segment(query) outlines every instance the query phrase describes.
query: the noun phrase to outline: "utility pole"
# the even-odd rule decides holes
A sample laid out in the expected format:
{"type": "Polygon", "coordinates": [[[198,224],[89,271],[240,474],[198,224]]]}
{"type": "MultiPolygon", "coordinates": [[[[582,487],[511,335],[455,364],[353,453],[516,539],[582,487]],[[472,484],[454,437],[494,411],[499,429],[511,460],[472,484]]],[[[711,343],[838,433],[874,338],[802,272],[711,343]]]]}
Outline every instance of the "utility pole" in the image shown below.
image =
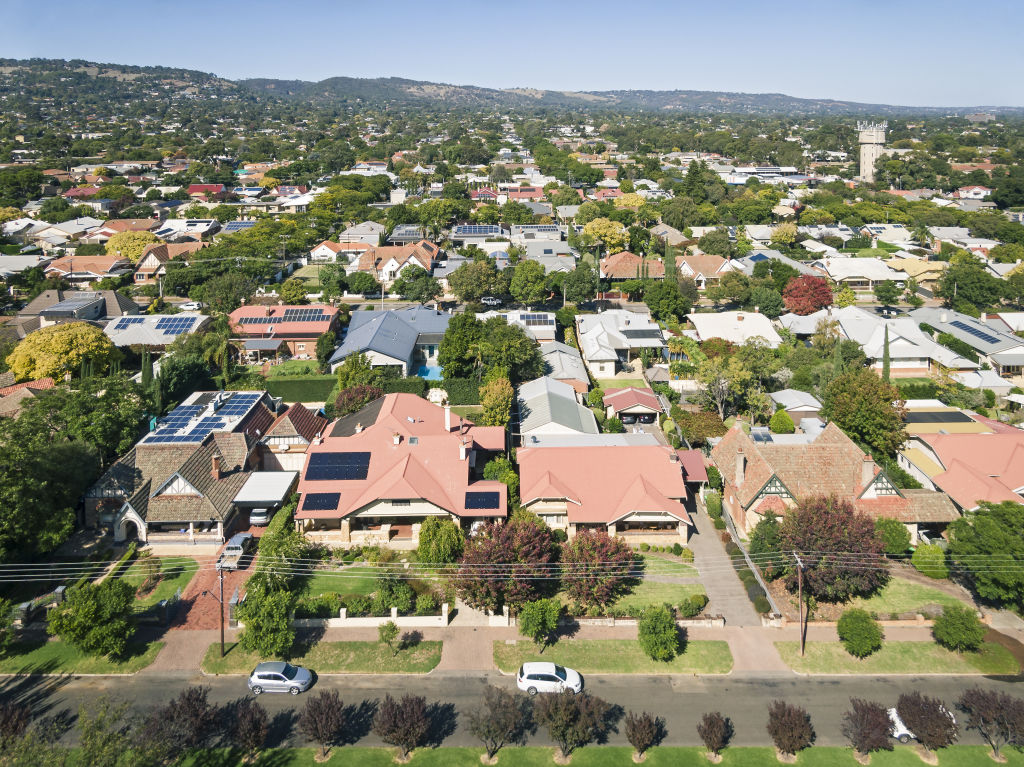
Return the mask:
{"type": "Polygon", "coordinates": [[[799,623],[800,641],[800,653],[802,658],[804,656],[806,635],[805,633],[804,610],[804,603],[802,595],[803,578],[802,575],[804,566],[798,554],[794,550],[793,555],[797,563],[798,583],[799,623]]]}
{"type": "MultiPolygon", "coordinates": [[[[224,571],[220,568],[218,563],[217,571],[219,582],[219,598],[214,594],[214,598],[218,600],[220,608],[220,650],[222,659],[225,655],[225,628],[224,605],[224,571]]],[[[210,592],[204,590],[201,596],[207,596],[210,592]]]]}

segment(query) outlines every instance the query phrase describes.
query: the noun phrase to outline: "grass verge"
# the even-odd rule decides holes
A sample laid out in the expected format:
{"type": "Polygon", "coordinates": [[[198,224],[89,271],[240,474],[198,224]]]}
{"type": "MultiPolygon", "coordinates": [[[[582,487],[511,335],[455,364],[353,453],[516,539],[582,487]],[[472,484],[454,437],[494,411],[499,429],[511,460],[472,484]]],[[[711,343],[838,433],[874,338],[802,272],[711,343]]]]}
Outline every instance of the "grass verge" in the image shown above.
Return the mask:
{"type": "Polygon", "coordinates": [[[609,389],[618,389],[631,387],[642,388],[648,388],[648,384],[642,379],[622,378],[624,379],[599,379],[596,381],[598,388],[606,391],[609,389]]]}
{"type": "Polygon", "coordinates": [[[128,654],[124,659],[114,660],[89,655],[60,640],[52,641],[14,642],[0,661],[0,673],[27,674],[59,673],[80,674],[132,674],[151,664],[162,647],[164,642],[136,643],[130,644],[128,654]]]}
{"type": "Polygon", "coordinates": [[[894,576],[880,592],[868,598],[859,598],[852,600],[849,606],[863,609],[878,614],[894,614],[916,612],[928,605],[939,605],[943,606],[963,604],[963,601],[939,589],[900,578],[894,576]]]}
{"type": "Polygon", "coordinates": [[[539,659],[569,666],[584,674],[607,673],[675,673],[724,674],[729,672],[734,663],[726,641],[692,641],[687,643],[685,652],[669,662],[654,661],[644,654],[636,640],[585,640],[563,639],[539,653],[536,645],[527,639],[510,643],[495,641],[493,645],[494,661],[500,670],[511,673],[516,671],[523,662],[539,659]]]}
{"type": "MultiPolygon", "coordinates": [[[[370,641],[342,641],[338,642],[319,642],[311,646],[299,646],[289,660],[319,673],[365,673],[370,674],[427,673],[437,666],[441,656],[442,641],[423,641],[402,650],[396,656],[384,645],[370,641]]],[[[215,674],[247,674],[261,661],[275,659],[244,651],[234,643],[227,644],[225,657],[221,658],[219,643],[209,646],[201,665],[203,672],[215,674]]]]}
{"type": "Polygon", "coordinates": [[[947,674],[990,674],[1001,675],[1018,673],[1019,665],[1007,649],[987,641],[977,653],[956,653],[929,642],[885,642],[879,651],[862,660],[849,655],[840,642],[807,642],[805,657],[799,657],[799,643],[794,640],[774,643],[784,662],[797,672],[815,674],[925,674],[939,672],[947,674]]]}

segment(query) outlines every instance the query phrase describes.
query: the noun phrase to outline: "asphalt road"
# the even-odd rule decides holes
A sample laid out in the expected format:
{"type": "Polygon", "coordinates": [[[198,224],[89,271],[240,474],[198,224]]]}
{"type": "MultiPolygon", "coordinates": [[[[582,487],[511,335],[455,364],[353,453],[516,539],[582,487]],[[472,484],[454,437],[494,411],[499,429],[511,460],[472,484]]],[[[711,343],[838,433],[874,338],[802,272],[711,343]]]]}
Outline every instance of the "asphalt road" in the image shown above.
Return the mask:
{"type": "MultiPolygon", "coordinates": [[[[646,710],[665,717],[668,734],[665,745],[699,745],[695,724],[705,712],[719,710],[734,721],[734,745],[769,745],[765,729],[767,705],[777,697],[805,707],[810,713],[819,745],[847,745],[840,731],[842,717],[854,696],[893,705],[901,692],[915,690],[943,699],[950,708],[963,689],[977,684],[1024,697],[1024,677],[997,679],[978,677],[911,677],[805,678],[787,674],[774,677],[597,676],[586,679],[587,691],[627,710],[646,710]]],[[[209,686],[211,700],[223,704],[248,694],[243,677],[204,677],[200,675],[170,674],[127,677],[66,677],[6,678],[0,685],[0,698],[30,705],[37,716],[74,715],[80,706],[93,704],[103,694],[116,701],[129,701],[133,710],[143,713],[168,701],[190,683],[209,686]]],[[[390,694],[415,693],[461,714],[479,708],[486,683],[514,688],[513,678],[490,672],[475,674],[432,674],[425,676],[322,676],[313,689],[338,689],[345,703],[356,706],[390,694]]],[[[305,745],[298,734],[287,735],[290,721],[301,708],[304,698],[281,694],[265,694],[259,699],[274,719],[276,736],[270,745],[305,745]]],[[[452,746],[478,746],[459,716],[453,731],[442,732],[437,742],[452,746]]],[[[362,722],[351,728],[360,745],[382,745],[368,729],[372,708],[363,706],[362,722]]],[[[551,745],[543,730],[530,737],[530,745],[551,745]]],[[[618,733],[610,733],[608,743],[626,745],[621,725],[618,733]]],[[[981,744],[975,732],[961,734],[961,743],[981,744]]],[[[74,741],[73,729],[66,738],[74,741]]]]}

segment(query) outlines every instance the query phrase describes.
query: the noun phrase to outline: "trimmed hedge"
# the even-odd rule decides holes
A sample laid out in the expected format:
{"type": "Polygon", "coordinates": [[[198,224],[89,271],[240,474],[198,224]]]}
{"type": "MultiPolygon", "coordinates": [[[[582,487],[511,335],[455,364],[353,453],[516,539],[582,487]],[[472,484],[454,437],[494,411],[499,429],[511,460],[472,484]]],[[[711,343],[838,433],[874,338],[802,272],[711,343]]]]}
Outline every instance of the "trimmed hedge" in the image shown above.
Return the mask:
{"type": "Polygon", "coordinates": [[[318,376],[303,376],[268,378],[265,382],[266,389],[272,396],[281,398],[287,403],[304,402],[326,402],[337,381],[334,375],[318,376]]]}
{"type": "Polygon", "coordinates": [[[936,339],[938,343],[950,349],[965,358],[977,363],[979,359],[977,351],[968,344],[948,333],[939,333],[936,339]]]}
{"type": "Polygon", "coordinates": [[[385,394],[390,393],[410,393],[422,397],[426,397],[427,387],[427,381],[417,376],[403,378],[394,378],[386,379],[381,386],[385,394]]]}
{"type": "Polygon", "coordinates": [[[441,383],[441,387],[448,395],[448,401],[450,405],[473,405],[480,404],[479,383],[473,379],[469,379],[451,378],[453,379],[446,379],[441,383]]]}

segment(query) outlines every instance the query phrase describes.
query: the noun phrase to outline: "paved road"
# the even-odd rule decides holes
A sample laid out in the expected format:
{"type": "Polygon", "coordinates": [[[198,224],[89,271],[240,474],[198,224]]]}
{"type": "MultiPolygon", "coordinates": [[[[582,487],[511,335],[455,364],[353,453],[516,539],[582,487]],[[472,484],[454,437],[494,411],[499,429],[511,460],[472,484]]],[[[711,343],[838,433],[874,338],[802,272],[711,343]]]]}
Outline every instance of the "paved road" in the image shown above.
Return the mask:
{"type": "MultiPolygon", "coordinates": [[[[736,730],[734,745],[768,745],[765,729],[767,703],[779,697],[805,706],[811,714],[819,745],[846,745],[839,728],[850,697],[862,697],[892,705],[901,692],[917,689],[952,704],[964,688],[975,685],[997,688],[1015,695],[1024,695],[1024,677],[1002,680],[971,677],[841,678],[804,678],[788,673],[775,676],[707,678],[675,676],[595,676],[587,679],[587,690],[627,710],[648,710],[665,717],[668,731],[667,745],[699,745],[695,727],[702,713],[717,709],[733,719],[736,730]]],[[[138,677],[118,677],[7,679],[0,686],[0,698],[20,700],[41,715],[53,715],[65,710],[72,712],[106,694],[115,700],[129,700],[140,713],[169,700],[188,684],[206,684],[212,700],[222,704],[247,694],[243,677],[209,677],[181,673],[138,677]]],[[[319,679],[315,689],[338,689],[347,705],[382,698],[385,693],[411,692],[452,706],[460,713],[478,708],[487,682],[512,688],[512,678],[494,672],[435,674],[420,677],[326,676],[319,679]]],[[[280,723],[302,706],[302,696],[263,695],[259,700],[280,723]]],[[[462,725],[442,739],[445,745],[478,745],[462,725]]],[[[365,726],[361,745],[381,745],[365,726]]],[[[530,738],[531,745],[551,745],[542,731],[530,738]]],[[[981,743],[974,733],[964,733],[961,743],[981,743]]],[[[609,743],[625,745],[622,733],[610,735],[609,743]]]]}

